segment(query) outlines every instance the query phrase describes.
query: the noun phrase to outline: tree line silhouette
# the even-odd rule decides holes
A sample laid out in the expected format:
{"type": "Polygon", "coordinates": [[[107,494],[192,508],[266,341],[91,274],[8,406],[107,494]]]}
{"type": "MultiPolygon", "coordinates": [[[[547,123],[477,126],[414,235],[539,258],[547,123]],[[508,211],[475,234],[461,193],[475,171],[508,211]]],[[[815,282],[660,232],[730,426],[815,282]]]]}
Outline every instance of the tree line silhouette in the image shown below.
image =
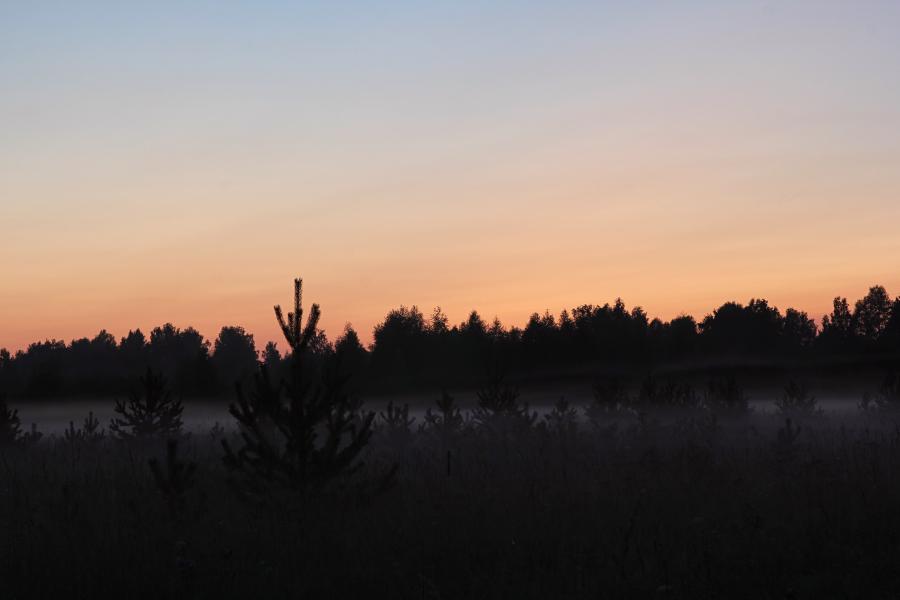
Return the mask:
{"type": "MultiPolygon", "coordinates": [[[[483,380],[486,365],[501,365],[504,372],[553,375],[565,370],[727,363],[755,360],[824,362],[837,359],[863,362],[900,354],[900,297],[892,299],[884,287],[877,284],[851,306],[846,298],[834,298],[832,311],[817,325],[807,313],[789,307],[783,313],[764,299],[725,303],[698,322],[687,314],[668,321],[650,319],[640,306],[628,309],[621,299],[602,305],[582,305],[557,315],[533,313],[524,327],[504,327],[497,318],[488,323],[475,310],[461,323],[453,326],[439,307],[426,317],[416,306],[395,308],[374,328],[373,343],[366,349],[350,324],[332,343],[321,329],[316,329],[303,349],[311,369],[324,368],[340,353],[343,370],[354,374],[349,386],[355,391],[384,391],[418,387],[466,385],[483,380]]],[[[165,375],[179,395],[218,396],[231,391],[235,381],[249,382],[261,362],[276,377],[283,375],[290,349],[283,353],[273,341],[258,349],[254,337],[238,325],[223,327],[214,341],[207,340],[193,327],[182,329],[168,323],[145,334],[138,328],[118,340],[104,329],[94,337],[70,341],[50,340],[34,343],[14,354],[0,348],[0,388],[15,396],[26,397],[122,393],[149,367],[165,375]]]]}

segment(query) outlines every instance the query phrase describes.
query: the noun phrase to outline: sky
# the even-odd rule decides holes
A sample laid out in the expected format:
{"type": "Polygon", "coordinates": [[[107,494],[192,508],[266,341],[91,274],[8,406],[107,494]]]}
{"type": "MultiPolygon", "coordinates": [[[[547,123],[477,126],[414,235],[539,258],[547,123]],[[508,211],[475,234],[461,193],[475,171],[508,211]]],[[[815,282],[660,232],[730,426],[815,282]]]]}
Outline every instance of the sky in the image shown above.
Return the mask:
{"type": "Polygon", "coordinates": [[[725,301],[764,297],[779,308],[796,307],[819,319],[836,295],[859,298],[876,282],[900,295],[900,4],[894,1],[474,2],[56,2],[0,0],[0,345],[15,350],[37,340],[91,337],[103,327],[117,336],[169,322],[195,327],[212,339],[223,325],[243,325],[262,343],[279,338],[271,306],[290,303],[294,276],[305,278],[305,299],[322,304],[324,328],[333,340],[350,321],[365,341],[390,308],[416,304],[426,313],[439,304],[455,323],[475,308],[486,318],[522,326],[531,313],[623,300],[665,320],[686,312],[700,318],[725,301]]]}

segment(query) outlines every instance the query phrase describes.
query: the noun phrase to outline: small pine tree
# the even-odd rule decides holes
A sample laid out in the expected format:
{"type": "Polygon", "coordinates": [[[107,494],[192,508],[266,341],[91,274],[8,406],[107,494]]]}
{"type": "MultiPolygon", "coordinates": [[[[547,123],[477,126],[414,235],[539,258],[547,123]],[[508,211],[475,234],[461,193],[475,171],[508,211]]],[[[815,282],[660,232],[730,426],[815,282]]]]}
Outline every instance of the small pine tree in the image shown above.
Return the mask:
{"type": "Polygon", "coordinates": [[[548,432],[564,440],[569,440],[576,436],[578,428],[578,410],[567,401],[564,397],[560,397],[550,412],[544,416],[544,421],[543,425],[548,432]]]}
{"type": "Polygon", "coordinates": [[[389,401],[385,411],[380,413],[379,416],[381,422],[379,428],[384,436],[389,445],[395,448],[403,449],[410,445],[412,441],[412,427],[417,419],[409,417],[409,404],[395,405],[393,401],[389,401]]]}
{"type": "Polygon", "coordinates": [[[804,383],[791,380],[784,388],[783,395],[774,401],[777,413],[782,416],[811,416],[821,414],[822,412],[818,405],[817,399],[810,392],[808,386],[804,383]]]}
{"type": "Polygon", "coordinates": [[[444,390],[440,399],[436,401],[437,412],[433,411],[431,407],[427,408],[424,418],[424,422],[420,427],[420,431],[434,435],[440,442],[442,447],[446,449],[466,430],[466,419],[455,404],[455,399],[444,390]]]}
{"type": "Polygon", "coordinates": [[[72,444],[80,442],[96,443],[102,440],[105,436],[105,430],[101,429],[99,420],[95,418],[91,410],[88,415],[84,420],[81,428],[76,429],[73,421],[70,421],[69,426],[64,433],[64,439],[68,442],[72,444]]]}
{"type": "Polygon", "coordinates": [[[505,383],[503,373],[495,367],[488,372],[488,382],[477,393],[478,403],[473,412],[473,420],[483,431],[494,434],[505,434],[530,430],[535,424],[537,420],[537,413],[529,411],[528,405],[519,401],[519,392],[517,387],[505,383]]]}
{"type": "Polygon", "coordinates": [[[310,382],[304,368],[304,354],[317,333],[320,310],[318,304],[313,304],[305,326],[302,325],[302,280],[296,279],[294,283],[294,309],[285,319],[280,306],[275,307],[276,318],[292,351],[288,359],[289,379],[274,385],[264,364],[254,378],[254,388],[248,395],[237,385],[237,402],[230,405],[229,410],[240,426],[243,445],[240,449],[234,450],[226,439],[221,441],[225,452],[224,463],[232,472],[243,474],[243,490],[259,490],[269,484],[301,491],[319,487],[343,475],[350,474],[361,467],[360,454],[372,435],[373,412],[360,413],[359,404],[344,391],[346,377],[340,374],[340,352],[336,357],[335,364],[326,369],[319,383],[310,382]]]}
{"type": "Polygon", "coordinates": [[[165,378],[148,367],[145,375],[139,379],[139,388],[131,390],[127,404],[116,399],[115,412],[119,416],[112,419],[109,429],[112,435],[122,440],[177,436],[181,433],[183,408],[181,400],[175,399],[168,389],[165,378]]]}

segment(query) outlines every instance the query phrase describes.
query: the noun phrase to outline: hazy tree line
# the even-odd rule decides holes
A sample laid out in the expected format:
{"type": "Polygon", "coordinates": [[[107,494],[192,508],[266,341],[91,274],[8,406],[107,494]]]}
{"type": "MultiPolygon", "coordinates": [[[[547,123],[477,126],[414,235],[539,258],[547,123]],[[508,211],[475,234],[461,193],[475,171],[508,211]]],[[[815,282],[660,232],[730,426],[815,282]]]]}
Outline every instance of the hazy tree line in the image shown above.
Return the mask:
{"type": "MultiPolygon", "coordinates": [[[[491,364],[511,373],[554,373],[566,369],[731,361],[758,359],[770,361],[851,359],[860,360],[900,353],[900,297],[892,299],[883,286],[873,286],[865,296],[851,305],[846,298],[835,297],[831,313],[823,317],[819,328],[806,312],[789,308],[783,312],[763,299],[725,303],[699,322],[689,315],[668,320],[650,319],[640,307],[628,309],[619,298],[612,304],[579,306],[559,315],[534,313],[523,327],[505,327],[496,319],[488,322],[474,310],[464,322],[453,325],[439,307],[426,316],[416,306],[393,309],[375,329],[373,345],[366,349],[351,325],[332,343],[320,329],[306,351],[313,365],[337,360],[355,379],[350,383],[357,391],[395,389],[420,386],[454,386],[480,381],[491,364]]],[[[223,327],[214,341],[206,340],[197,330],[166,324],[146,334],[137,329],[118,340],[106,331],[68,343],[56,340],[37,342],[14,354],[0,349],[0,388],[13,395],[33,397],[123,393],[148,366],[164,374],[178,393],[199,396],[229,393],[236,380],[250,379],[260,361],[276,374],[284,367],[286,356],[273,342],[258,348],[253,336],[240,327],[223,327]]]]}

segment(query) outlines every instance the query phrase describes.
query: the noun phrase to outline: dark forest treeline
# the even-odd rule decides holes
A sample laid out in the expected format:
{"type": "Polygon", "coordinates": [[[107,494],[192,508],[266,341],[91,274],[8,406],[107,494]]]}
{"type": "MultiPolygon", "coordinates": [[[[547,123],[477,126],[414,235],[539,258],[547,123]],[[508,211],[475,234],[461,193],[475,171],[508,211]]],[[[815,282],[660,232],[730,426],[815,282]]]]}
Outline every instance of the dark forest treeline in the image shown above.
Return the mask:
{"type": "MultiPolygon", "coordinates": [[[[344,367],[355,376],[356,391],[386,391],[413,387],[467,385],[484,377],[486,365],[498,365],[508,373],[551,373],[564,369],[602,365],[612,368],[750,360],[818,362],[838,358],[864,361],[889,354],[900,354],[900,297],[892,300],[883,286],[875,286],[852,306],[845,298],[835,298],[832,313],[823,317],[820,327],[804,312],[789,308],[783,312],[762,299],[725,303],[699,322],[687,315],[666,322],[649,318],[639,306],[629,310],[621,300],[600,306],[583,305],[557,315],[534,313],[524,327],[505,327],[497,320],[488,323],[475,311],[461,324],[452,326],[439,308],[427,317],[414,306],[392,310],[374,330],[374,343],[366,350],[350,325],[332,344],[321,330],[307,351],[312,361],[320,364],[340,354],[344,367]]],[[[178,393],[210,397],[231,391],[234,381],[251,377],[259,360],[277,372],[286,360],[274,343],[258,349],[252,336],[240,327],[224,327],[212,343],[192,328],[181,329],[167,323],[146,335],[137,329],[118,341],[107,332],[66,343],[55,340],[34,343],[14,355],[0,349],[0,389],[18,397],[47,397],[86,394],[120,394],[149,366],[164,373],[178,393]]]]}

